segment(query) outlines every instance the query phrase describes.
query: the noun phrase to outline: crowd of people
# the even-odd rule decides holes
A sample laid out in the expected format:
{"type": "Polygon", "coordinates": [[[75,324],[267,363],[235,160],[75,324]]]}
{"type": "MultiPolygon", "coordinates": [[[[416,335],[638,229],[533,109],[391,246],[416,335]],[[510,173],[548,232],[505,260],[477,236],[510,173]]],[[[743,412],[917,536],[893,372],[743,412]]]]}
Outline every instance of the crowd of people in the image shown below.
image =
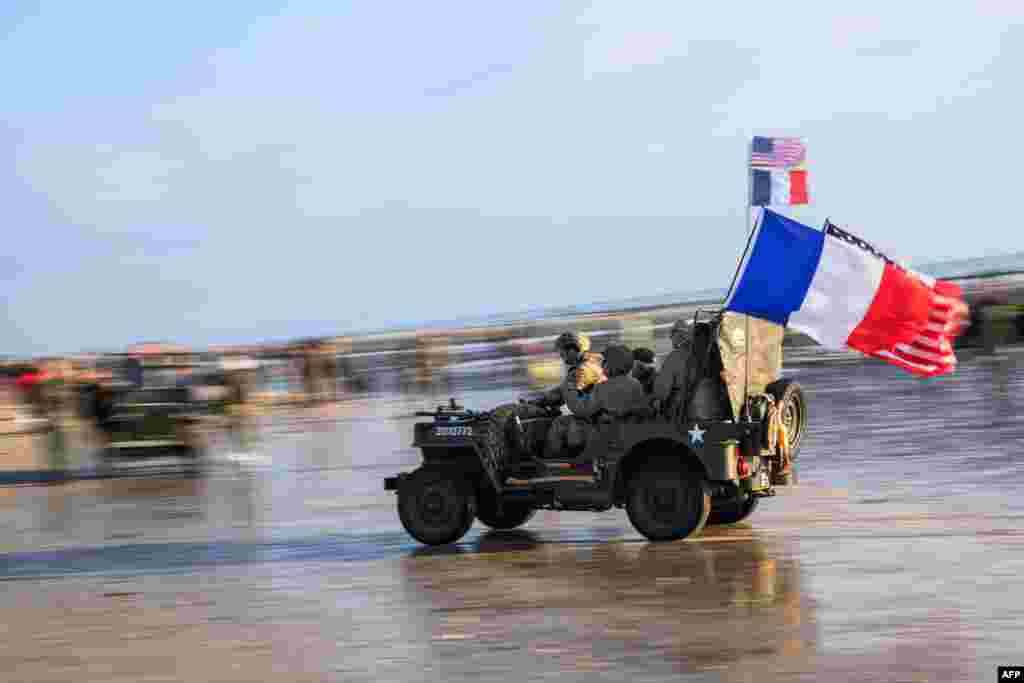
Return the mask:
{"type": "MultiPolygon", "coordinates": [[[[140,364],[144,358],[163,357],[177,359],[173,371],[175,384],[205,397],[222,395],[223,416],[241,444],[255,405],[268,401],[308,407],[335,403],[347,399],[398,394],[437,396],[483,388],[526,386],[536,388],[558,384],[569,366],[580,393],[564,404],[579,414],[614,405],[637,392],[633,379],[656,410],[674,409],[672,397],[688,373],[679,336],[698,306],[680,305],[647,310],[599,314],[480,327],[303,340],[292,343],[194,350],[167,344],[139,344],[122,353],[0,361],[0,433],[30,431],[46,435],[48,458],[54,467],[66,460],[68,436],[89,424],[94,442],[109,440],[112,398],[118,386],[139,381],[140,364]],[[599,391],[583,391],[589,385],[602,385],[599,391]]],[[[994,284],[965,286],[965,294],[972,306],[972,324],[956,344],[991,351],[1024,338],[1024,316],[1016,298],[1016,283],[997,288],[994,284]]],[[[573,426],[566,419],[552,438],[574,438],[573,426]]],[[[804,346],[800,339],[787,337],[786,345],[804,346]]]]}

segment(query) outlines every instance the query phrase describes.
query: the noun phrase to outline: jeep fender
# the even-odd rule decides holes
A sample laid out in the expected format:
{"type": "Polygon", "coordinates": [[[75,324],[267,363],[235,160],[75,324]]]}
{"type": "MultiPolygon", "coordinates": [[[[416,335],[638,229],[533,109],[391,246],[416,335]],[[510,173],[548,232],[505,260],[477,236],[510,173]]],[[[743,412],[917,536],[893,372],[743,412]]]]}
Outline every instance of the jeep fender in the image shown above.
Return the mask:
{"type": "Polygon", "coordinates": [[[677,435],[672,436],[668,435],[659,435],[631,444],[623,457],[619,460],[615,469],[615,503],[619,505],[624,504],[628,482],[637,472],[660,465],[670,468],[681,468],[704,480],[709,478],[708,470],[697,454],[686,445],[677,435]]]}

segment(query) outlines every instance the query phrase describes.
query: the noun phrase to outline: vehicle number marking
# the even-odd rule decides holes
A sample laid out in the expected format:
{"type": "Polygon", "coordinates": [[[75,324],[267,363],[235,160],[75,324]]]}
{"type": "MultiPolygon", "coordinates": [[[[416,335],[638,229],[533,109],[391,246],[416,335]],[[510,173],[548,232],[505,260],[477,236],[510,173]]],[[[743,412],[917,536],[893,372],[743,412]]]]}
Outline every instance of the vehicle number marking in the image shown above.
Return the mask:
{"type": "Polygon", "coordinates": [[[473,431],[471,426],[440,426],[435,428],[435,435],[438,436],[454,437],[461,436],[473,436],[473,431]]]}

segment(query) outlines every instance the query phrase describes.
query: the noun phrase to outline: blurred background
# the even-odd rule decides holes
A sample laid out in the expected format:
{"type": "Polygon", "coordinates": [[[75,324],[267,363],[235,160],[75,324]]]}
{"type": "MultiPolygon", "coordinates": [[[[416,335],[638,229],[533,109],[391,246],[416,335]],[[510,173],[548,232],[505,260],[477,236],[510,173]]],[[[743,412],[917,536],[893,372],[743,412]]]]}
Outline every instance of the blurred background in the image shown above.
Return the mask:
{"type": "Polygon", "coordinates": [[[849,7],[793,3],[433,2],[81,3],[11,0],[0,5],[0,78],[4,84],[0,174],[5,221],[0,267],[0,605],[6,609],[0,668],[11,681],[492,680],[982,680],[1020,651],[1022,608],[1006,597],[1021,592],[1020,399],[1024,320],[1024,248],[1015,223],[1024,18],[1021,3],[993,0],[933,6],[868,1],[849,7]],[[564,370],[551,342],[566,329],[587,334],[597,352],[612,343],[651,348],[662,362],[673,323],[721,303],[746,244],[747,145],[753,135],[799,135],[807,140],[811,205],[785,212],[814,227],[828,218],[923,273],[959,283],[972,310],[953,375],[923,381],[853,353],[826,352],[799,333],[785,338],[785,374],[799,380],[809,398],[810,422],[794,486],[762,505],[750,522],[708,530],[693,542],[649,545],[617,510],[594,515],[545,512],[513,534],[476,528],[452,548],[422,549],[403,532],[383,478],[417,467],[412,414],[455,399],[482,410],[559,382],[564,370]]]}
{"type": "MultiPolygon", "coordinates": [[[[179,398],[205,408],[241,405],[248,412],[401,397],[430,404],[470,392],[543,389],[559,382],[564,370],[552,342],[565,329],[587,334],[595,351],[616,343],[653,349],[659,363],[672,348],[667,333],[676,319],[692,319],[697,311],[719,309],[726,290],[679,295],[495,315],[456,326],[410,327],[359,335],[299,339],[283,343],[192,348],[170,343],[153,342],[133,344],[116,353],[81,353],[64,356],[5,358],[2,363],[2,418],[6,433],[33,432],[67,417],[83,425],[105,423],[103,400],[111,401],[117,388],[161,387],[187,389],[179,398]]],[[[1017,255],[946,262],[921,268],[922,272],[960,284],[971,310],[969,325],[955,343],[962,361],[1024,343],[1024,253],[1017,255]]],[[[784,342],[787,365],[860,360],[856,352],[824,351],[806,336],[789,330],[784,342]]],[[[3,464],[8,470],[24,463],[14,461],[3,464]]],[[[42,464],[37,453],[31,464],[42,464]]]]}

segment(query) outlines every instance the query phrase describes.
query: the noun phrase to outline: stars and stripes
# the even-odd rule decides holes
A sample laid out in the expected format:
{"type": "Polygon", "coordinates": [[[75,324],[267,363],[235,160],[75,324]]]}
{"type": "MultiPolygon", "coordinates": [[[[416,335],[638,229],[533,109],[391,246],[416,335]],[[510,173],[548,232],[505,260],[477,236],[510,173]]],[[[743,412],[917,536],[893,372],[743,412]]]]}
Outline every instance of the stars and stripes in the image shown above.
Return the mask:
{"type": "Polygon", "coordinates": [[[751,168],[764,168],[789,169],[800,166],[806,161],[806,147],[802,138],[788,137],[771,138],[756,136],[752,140],[750,164],[751,168]]]}
{"type": "Polygon", "coordinates": [[[944,281],[937,281],[922,275],[921,277],[932,291],[931,306],[927,326],[911,343],[896,344],[892,348],[878,350],[870,355],[898,366],[919,376],[929,377],[947,374],[955,370],[957,362],[952,343],[963,331],[968,315],[968,307],[961,299],[961,288],[956,284],[944,281]]]}

